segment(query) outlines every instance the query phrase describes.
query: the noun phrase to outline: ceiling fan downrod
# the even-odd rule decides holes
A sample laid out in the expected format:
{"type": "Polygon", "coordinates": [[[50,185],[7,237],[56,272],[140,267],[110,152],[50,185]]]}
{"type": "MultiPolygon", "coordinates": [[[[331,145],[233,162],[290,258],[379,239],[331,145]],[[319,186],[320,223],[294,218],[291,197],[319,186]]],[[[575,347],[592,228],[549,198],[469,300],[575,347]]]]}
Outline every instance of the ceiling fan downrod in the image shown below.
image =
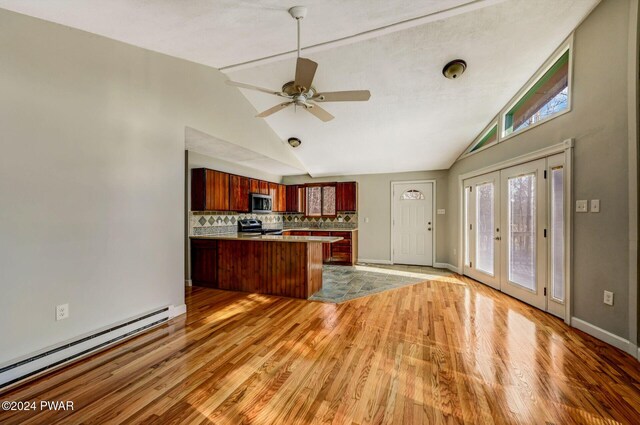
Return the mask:
{"type": "Polygon", "coordinates": [[[305,17],[307,12],[307,8],[303,6],[295,6],[289,9],[289,14],[296,20],[297,24],[297,57],[300,58],[301,56],[301,20],[305,17]]]}

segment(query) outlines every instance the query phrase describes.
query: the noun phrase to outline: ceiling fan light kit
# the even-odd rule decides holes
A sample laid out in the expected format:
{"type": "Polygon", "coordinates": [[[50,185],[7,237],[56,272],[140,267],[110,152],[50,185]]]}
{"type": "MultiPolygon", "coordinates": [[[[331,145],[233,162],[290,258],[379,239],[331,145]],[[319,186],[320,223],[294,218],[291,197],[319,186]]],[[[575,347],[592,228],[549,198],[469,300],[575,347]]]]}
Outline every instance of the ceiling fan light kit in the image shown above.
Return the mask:
{"type": "Polygon", "coordinates": [[[343,91],[319,93],[312,84],[318,66],[316,62],[300,56],[301,46],[300,40],[301,20],[307,15],[307,8],[303,6],[294,6],[287,11],[297,22],[297,50],[298,54],[294,80],[284,84],[281,91],[272,90],[243,83],[231,81],[226,81],[229,85],[261,92],[288,99],[289,100],[258,114],[257,117],[267,117],[292,105],[299,106],[324,122],[331,121],[335,117],[315,102],[355,101],[368,101],[371,93],[367,90],[343,91]]]}

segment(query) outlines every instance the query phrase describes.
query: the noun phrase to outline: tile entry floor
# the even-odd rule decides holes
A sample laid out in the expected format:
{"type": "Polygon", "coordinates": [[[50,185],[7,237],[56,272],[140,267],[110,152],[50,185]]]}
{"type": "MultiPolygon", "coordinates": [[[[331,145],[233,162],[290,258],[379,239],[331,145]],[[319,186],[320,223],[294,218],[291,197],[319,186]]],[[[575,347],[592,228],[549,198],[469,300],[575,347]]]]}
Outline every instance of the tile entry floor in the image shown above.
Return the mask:
{"type": "Polygon", "coordinates": [[[323,265],[323,288],[311,296],[309,300],[331,303],[338,303],[422,282],[453,274],[447,270],[423,266],[358,264],[354,266],[323,265]]]}

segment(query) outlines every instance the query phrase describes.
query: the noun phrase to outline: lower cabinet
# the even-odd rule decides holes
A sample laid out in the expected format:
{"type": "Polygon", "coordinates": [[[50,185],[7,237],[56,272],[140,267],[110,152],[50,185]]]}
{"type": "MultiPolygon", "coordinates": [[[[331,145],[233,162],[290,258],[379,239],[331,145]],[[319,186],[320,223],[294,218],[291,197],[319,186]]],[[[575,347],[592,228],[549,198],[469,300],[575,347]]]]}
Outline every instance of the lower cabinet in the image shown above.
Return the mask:
{"type": "Polygon", "coordinates": [[[357,261],[358,235],[358,231],[327,231],[317,230],[303,231],[287,230],[283,232],[284,235],[299,236],[328,236],[341,237],[344,239],[337,242],[329,244],[330,243],[323,244],[323,262],[327,264],[350,265],[354,265],[357,261]]]}
{"type": "Polygon", "coordinates": [[[191,279],[193,285],[214,288],[216,287],[217,261],[216,244],[206,240],[192,239],[191,242],[191,279]]]}

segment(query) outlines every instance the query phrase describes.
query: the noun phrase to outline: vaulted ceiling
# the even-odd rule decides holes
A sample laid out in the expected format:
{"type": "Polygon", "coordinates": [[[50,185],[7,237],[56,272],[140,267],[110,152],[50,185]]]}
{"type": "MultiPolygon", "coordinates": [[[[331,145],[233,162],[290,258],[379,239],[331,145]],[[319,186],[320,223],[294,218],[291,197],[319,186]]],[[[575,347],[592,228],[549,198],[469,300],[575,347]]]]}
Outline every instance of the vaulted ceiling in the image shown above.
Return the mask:
{"type": "MultiPolygon", "coordinates": [[[[370,89],[372,96],[369,102],[329,103],[322,105],[337,118],[324,124],[304,111],[289,108],[265,119],[283,140],[295,135],[304,142],[294,153],[313,176],[407,171],[448,168],[472,140],[600,0],[404,0],[391,2],[380,0],[311,0],[304,3],[310,11],[302,23],[302,45],[311,47],[302,55],[320,63],[314,84],[320,91],[370,89]],[[463,58],[469,65],[467,72],[458,80],[446,80],[441,73],[443,65],[453,58],[463,58]]],[[[293,77],[295,65],[296,24],[286,11],[297,1],[177,0],[137,1],[130,0],[0,0],[0,7],[84,30],[145,48],[221,69],[232,79],[278,90],[293,77]]],[[[242,90],[258,112],[280,103],[279,98],[262,93],[242,90]]]]}

